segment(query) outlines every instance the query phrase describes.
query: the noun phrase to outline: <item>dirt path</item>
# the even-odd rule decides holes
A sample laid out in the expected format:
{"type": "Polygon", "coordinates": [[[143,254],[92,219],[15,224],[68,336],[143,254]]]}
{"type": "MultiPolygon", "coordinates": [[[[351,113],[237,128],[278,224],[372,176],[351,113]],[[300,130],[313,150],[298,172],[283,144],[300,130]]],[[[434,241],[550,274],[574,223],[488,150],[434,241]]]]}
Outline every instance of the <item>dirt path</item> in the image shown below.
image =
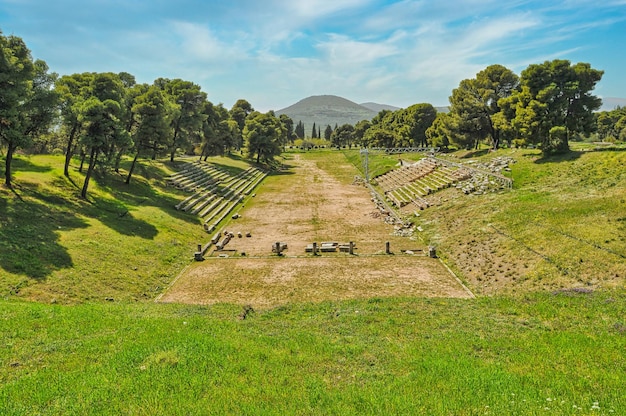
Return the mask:
{"type": "Polygon", "coordinates": [[[213,256],[220,254],[229,258],[209,257],[206,261],[191,265],[162,297],[160,301],[201,304],[209,304],[221,302],[251,304],[255,307],[273,307],[284,303],[392,296],[425,296],[468,297],[468,294],[438,261],[421,255],[421,244],[405,238],[392,236],[393,228],[381,220],[366,188],[362,186],[343,183],[313,161],[295,154],[287,174],[268,177],[256,190],[257,197],[253,198],[239,211],[241,218],[231,221],[224,229],[236,234],[223,252],[214,252],[213,256]],[[314,257],[304,251],[307,244],[323,241],[347,242],[353,241],[357,244],[356,256],[340,253],[327,253],[314,257]],[[282,259],[271,255],[272,244],[278,241],[287,243],[288,249],[282,259]],[[383,255],[386,241],[390,241],[396,256],[383,255]],[[400,254],[405,249],[413,250],[420,255],[400,254]],[[251,237],[237,237],[238,232],[251,233],[251,237]]]}

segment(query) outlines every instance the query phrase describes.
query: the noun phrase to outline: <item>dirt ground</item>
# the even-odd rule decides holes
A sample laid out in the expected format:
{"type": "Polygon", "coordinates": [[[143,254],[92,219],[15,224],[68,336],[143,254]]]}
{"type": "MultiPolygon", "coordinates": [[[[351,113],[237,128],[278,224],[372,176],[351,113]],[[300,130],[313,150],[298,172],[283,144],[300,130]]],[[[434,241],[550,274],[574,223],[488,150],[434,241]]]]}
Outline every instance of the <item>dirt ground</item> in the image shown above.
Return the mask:
{"type": "Polygon", "coordinates": [[[295,153],[285,174],[268,177],[255,191],[257,195],[236,212],[241,218],[231,220],[221,231],[228,231],[235,235],[222,251],[209,250],[205,261],[192,264],[176,280],[159,300],[165,302],[208,304],[223,302],[249,304],[256,308],[274,307],[285,303],[393,296],[419,296],[466,297],[471,296],[439,261],[425,256],[423,244],[405,237],[393,236],[393,227],[381,219],[366,187],[342,182],[319,167],[314,161],[295,153]],[[305,247],[312,243],[332,242],[345,243],[351,241],[356,242],[355,256],[344,253],[321,253],[318,257],[305,252],[305,247]],[[285,242],[288,248],[281,258],[271,253],[274,242],[285,242]],[[385,242],[390,242],[392,255],[385,255],[385,242]],[[408,249],[415,254],[404,254],[408,249]]]}

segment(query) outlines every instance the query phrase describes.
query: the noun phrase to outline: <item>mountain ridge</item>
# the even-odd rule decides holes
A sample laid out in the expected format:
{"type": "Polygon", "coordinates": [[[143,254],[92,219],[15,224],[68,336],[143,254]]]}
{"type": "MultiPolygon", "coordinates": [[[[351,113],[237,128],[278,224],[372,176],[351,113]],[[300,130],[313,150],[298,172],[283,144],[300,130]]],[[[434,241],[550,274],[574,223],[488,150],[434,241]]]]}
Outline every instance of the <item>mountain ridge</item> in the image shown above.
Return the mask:
{"type": "Polygon", "coordinates": [[[277,115],[286,114],[292,119],[295,125],[301,121],[304,125],[305,135],[311,136],[313,124],[315,123],[316,128],[324,130],[328,125],[332,128],[345,124],[355,124],[362,120],[370,120],[378,113],[368,108],[360,105],[345,98],[333,95],[318,95],[305,98],[291,105],[275,112],[277,115]]]}
{"type": "MultiPolygon", "coordinates": [[[[303,99],[289,106],[274,112],[278,116],[284,113],[294,121],[294,128],[299,122],[303,122],[305,134],[309,138],[312,134],[312,129],[314,122],[317,129],[325,130],[326,126],[330,126],[332,128],[346,124],[354,125],[360,121],[365,120],[369,121],[377,115],[382,110],[396,111],[401,109],[401,107],[385,104],[370,102],[359,104],[343,97],[332,95],[314,95],[303,99]]],[[[448,107],[435,107],[438,112],[448,112],[448,107]]]]}

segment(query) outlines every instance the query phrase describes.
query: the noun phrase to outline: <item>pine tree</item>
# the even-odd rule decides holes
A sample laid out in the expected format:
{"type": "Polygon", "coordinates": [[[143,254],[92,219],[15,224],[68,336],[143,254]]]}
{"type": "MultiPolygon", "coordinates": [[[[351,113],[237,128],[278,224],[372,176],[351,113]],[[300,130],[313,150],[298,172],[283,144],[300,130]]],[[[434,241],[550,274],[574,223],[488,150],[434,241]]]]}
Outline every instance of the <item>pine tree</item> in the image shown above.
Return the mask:
{"type": "Polygon", "coordinates": [[[333,130],[330,125],[327,125],[327,126],[324,133],[324,137],[326,140],[330,140],[333,130]]]}
{"type": "Polygon", "coordinates": [[[298,138],[303,139],[305,135],[304,126],[303,122],[300,120],[296,126],[294,132],[294,133],[298,138]]]}

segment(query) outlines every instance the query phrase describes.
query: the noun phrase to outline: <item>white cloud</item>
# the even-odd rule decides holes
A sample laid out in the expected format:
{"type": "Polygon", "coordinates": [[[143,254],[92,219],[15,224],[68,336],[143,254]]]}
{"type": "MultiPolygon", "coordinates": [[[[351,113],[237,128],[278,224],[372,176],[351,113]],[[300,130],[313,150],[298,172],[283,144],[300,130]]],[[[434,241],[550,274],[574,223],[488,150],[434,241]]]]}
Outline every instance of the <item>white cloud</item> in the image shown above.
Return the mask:
{"type": "Polygon", "coordinates": [[[366,0],[312,0],[300,1],[286,0],[283,5],[287,15],[297,20],[312,19],[318,19],[342,11],[354,9],[361,9],[372,1],[366,0]]]}
{"type": "Polygon", "coordinates": [[[393,42],[366,42],[355,40],[344,35],[333,34],[329,36],[328,40],[320,42],[317,46],[324,54],[330,65],[337,67],[352,68],[360,66],[373,64],[380,60],[397,54],[398,50],[393,44],[393,42]]]}

